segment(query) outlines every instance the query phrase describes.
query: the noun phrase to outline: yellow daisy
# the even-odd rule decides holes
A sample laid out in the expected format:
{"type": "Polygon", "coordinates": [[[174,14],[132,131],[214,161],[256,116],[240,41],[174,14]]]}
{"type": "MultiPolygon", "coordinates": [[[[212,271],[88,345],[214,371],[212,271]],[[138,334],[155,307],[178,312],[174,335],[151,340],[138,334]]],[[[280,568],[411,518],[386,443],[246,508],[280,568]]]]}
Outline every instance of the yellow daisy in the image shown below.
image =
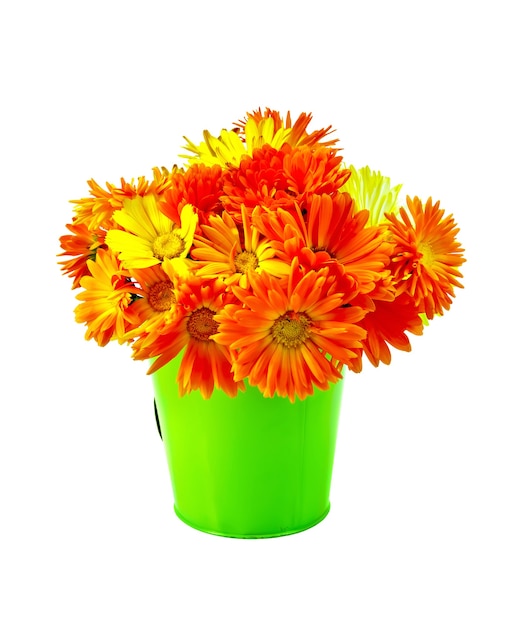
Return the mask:
{"type": "Polygon", "coordinates": [[[159,209],[156,199],[152,196],[138,197],[124,201],[122,209],[114,213],[113,219],[123,230],[109,230],[106,236],[105,242],[110,249],[118,253],[118,258],[126,268],[145,268],[161,263],[166,259],[171,259],[175,267],[177,264],[181,273],[192,243],[198,219],[192,205],[186,203],[181,212],[181,223],[177,224],[163,214],[159,209]]]}

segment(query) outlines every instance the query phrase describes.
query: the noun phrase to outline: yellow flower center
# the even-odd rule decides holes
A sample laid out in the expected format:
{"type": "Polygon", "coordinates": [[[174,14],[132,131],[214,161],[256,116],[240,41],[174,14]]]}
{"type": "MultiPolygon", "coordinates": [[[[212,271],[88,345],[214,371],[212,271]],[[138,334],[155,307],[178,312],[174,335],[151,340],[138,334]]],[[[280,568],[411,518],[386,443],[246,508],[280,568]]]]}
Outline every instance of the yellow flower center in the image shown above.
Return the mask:
{"type": "Polygon", "coordinates": [[[429,242],[421,242],[418,246],[418,251],[421,255],[421,262],[424,266],[431,267],[434,261],[435,257],[434,253],[431,246],[429,242]]]}
{"type": "Polygon", "coordinates": [[[149,304],[157,311],[165,311],[170,310],[176,301],[173,291],[173,284],[169,281],[163,281],[155,284],[151,287],[148,296],[149,304]]]}
{"type": "Polygon", "coordinates": [[[218,332],[218,325],[214,318],[215,312],[206,307],[200,307],[191,313],[187,323],[187,329],[190,335],[195,339],[202,341],[210,341],[210,336],[218,332]]]}
{"type": "Polygon", "coordinates": [[[152,245],[154,256],[161,260],[179,257],[185,251],[185,241],[173,232],[160,235],[154,240],[152,245]]]}
{"type": "Polygon", "coordinates": [[[246,273],[248,270],[257,268],[259,264],[258,259],[255,253],[247,251],[243,251],[236,255],[234,261],[235,267],[237,272],[246,273]]]}
{"type": "Polygon", "coordinates": [[[285,348],[294,348],[299,346],[306,341],[310,334],[309,327],[311,324],[311,319],[304,313],[287,312],[276,320],[271,329],[272,336],[277,343],[281,343],[285,348]]]}

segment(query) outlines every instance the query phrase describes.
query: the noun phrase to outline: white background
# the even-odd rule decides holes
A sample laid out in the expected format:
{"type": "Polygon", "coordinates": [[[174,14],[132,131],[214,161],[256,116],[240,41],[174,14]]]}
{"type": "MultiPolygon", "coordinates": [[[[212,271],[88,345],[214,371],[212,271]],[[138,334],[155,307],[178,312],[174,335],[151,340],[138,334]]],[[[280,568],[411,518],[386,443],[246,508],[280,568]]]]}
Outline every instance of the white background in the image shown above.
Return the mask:
{"type": "Polygon", "coordinates": [[[1,15],[1,165],[2,379],[0,435],[0,623],[7,625],[252,625],[323,624],[360,626],[521,625],[521,438],[519,394],[520,73],[519,23],[512,2],[231,2],[105,2],[13,2],[1,15]],[[56,265],[57,243],[73,213],[68,200],[88,195],[87,178],[102,184],[150,174],[152,166],[177,163],[184,135],[198,142],[205,127],[215,134],[256,108],[268,106],[283,112],[313,112],[312,129],[333,124],[347,161],[380,170],[412,195],[437,199],[456,217],[467,258],[464,283],[450,312],[413,340],[412,354],[395,353],[392,365],[349,375],[338,441],[330,514],[320,525],[299,535],[260,541],[225,540],[192,530],[175,518],[166,462],[152,415],[152,388],[142,363],[132,362],[128,348],[87,343],[73,317],[74,293],[56,265]]]}

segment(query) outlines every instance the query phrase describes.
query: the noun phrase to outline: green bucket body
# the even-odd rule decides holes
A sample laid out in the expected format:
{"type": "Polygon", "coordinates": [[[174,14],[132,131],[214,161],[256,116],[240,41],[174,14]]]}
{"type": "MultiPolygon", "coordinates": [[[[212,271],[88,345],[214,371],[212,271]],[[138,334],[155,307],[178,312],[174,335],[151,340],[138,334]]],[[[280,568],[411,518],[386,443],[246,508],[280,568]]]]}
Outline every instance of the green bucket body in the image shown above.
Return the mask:
{"type": "Polygon", "coordinates": [[[305,399],[291,402],[285,397],[264,398],[257,388],[248,387],[233,398],[218,389],[205,401],[197,390],[180,398],[176,381],[179,359],[175,359],[152,375],[158,419],[167,459],[173,489],[175,513],[183,522],[201,531],[224,536],[247,538],[273,537],[300,532],[317,524],[329,513],[329,499],[337,431],[342,397],[342,382],[332,386],[328,391],[316,391],[305,399]]]}

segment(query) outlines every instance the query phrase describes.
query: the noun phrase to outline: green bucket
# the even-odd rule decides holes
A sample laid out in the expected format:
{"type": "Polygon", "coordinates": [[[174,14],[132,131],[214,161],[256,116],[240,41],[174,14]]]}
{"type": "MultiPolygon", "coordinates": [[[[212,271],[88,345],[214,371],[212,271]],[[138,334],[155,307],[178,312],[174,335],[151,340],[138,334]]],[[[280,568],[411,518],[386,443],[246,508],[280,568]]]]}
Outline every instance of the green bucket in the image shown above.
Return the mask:
{"type": "Polygon", "coordinates": [[[180,398],[176,381],[180,359],[176,358],[152,374],[158,423],[165,449],[173,490],[175,512],[182,521],[198,530],[222,536],[242,538],[267,538],[297,533],[314,526],[325,518],[330,508],[329,498],[338,423],[342,398],[343,383],[332,385],[328,391],[318,391],[304,399],[292,403],[285,397],[264,398],[257,388],[248,387],[233,399],[220,390],[215,390],[210,399],[204,400],[197,390],[180,398]]]}

